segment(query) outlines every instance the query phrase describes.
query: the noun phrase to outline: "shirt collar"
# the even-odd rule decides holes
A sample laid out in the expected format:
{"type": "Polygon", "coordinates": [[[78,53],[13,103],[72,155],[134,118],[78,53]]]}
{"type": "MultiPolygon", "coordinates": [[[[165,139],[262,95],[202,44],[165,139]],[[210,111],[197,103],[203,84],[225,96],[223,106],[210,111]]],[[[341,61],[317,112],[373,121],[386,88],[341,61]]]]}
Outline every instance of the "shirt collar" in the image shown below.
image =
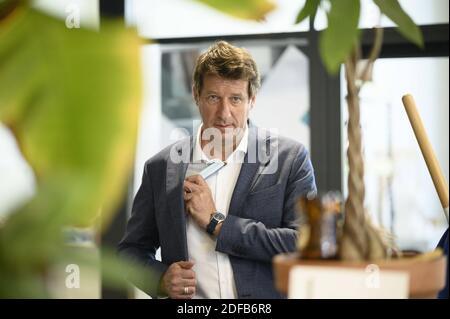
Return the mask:
{"type": "MultiPolygon", "coordinates": [[[[232,154],[231,153],[225,162],[232,162],[238,160],[243,160],[244,157],[248,150],[248,127],[247,122],[245,125],[243,137],[236,148],[232,154]]],[[[204,162],[208,162],[212,160],[202,151],[200,140],[202,128],[203,126],[203,122],[197,130],[193,154],[193,162],[195,163],[204,162]]]]}

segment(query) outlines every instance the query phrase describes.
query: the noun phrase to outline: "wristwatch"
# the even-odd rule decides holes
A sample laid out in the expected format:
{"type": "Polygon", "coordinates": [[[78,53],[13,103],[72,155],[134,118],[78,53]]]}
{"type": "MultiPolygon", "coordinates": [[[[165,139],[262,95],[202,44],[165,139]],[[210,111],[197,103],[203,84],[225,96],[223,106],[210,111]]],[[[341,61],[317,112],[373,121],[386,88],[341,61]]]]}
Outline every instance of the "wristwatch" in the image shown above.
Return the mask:
{"type": "Polygon", "coordinates": [[[213,213],[209,224],[207,226],[206,231],[212,236],[218,224],[222,223],[225,219],[225,215],[219,212],[214,212],[216,213],[213,213]]]}

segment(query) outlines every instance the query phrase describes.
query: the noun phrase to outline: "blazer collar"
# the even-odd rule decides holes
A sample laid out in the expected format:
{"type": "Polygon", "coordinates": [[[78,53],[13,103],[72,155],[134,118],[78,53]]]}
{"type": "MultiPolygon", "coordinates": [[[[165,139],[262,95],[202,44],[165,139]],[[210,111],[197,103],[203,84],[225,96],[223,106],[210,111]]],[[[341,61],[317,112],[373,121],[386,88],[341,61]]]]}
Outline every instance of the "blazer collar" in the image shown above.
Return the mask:
{"type": "Polygon", "coordinates": [[[252,122],[249,122],[248,150],[244,158],[244,162],[242,164],[239,176],[234,189],[229,208],[228,214],[230,215],[240,216],[242,211],[243,205],[247,196],[250,192],[255,184],[255,181],[258,179],[263,168],[268,165],[270,160],[262,161],[258,154],[262,145],[268,142],[269,140],[262,131],[257,128],[252,122]]]}
{"type": "Polygon", "coordinates": [[[179,260],[188,260],[188,252],[186,236],[186,217],[183,198],[183,183],[187,168],[192,158],[193,146],[193,139],[192,136],[180,141],[172,146],[167,160],[166,183],[166,191],[169,208],[170,219],[172,226],[172,235],[175,243],[180,243],[179,250],[176,254],[179,260]]]}

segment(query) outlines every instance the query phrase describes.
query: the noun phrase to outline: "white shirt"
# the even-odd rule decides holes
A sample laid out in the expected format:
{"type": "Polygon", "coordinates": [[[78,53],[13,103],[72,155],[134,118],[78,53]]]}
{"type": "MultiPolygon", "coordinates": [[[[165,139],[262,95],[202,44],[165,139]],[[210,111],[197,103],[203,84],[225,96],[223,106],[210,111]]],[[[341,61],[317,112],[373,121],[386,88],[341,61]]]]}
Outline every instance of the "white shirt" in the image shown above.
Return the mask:
{"type": "MultiPolygon", "coordinates": [[[[197,285],[195,298],[218,298],[232,299],[237,298],[237,295],[233,273],[230,261],[228,255],[215,251],[217,238],[208,234],[205,229],[199,227],[192,219],[188,217],[187,222],[187,242],[189,255],[189,259],[195,262],[193,268],[196,274],[197,285]]],[[[246,125],[243,137],[235,150],[226,160],[227,165],[211,176],[206,181],[211,191],[217,210],[226,216],[227,215],[235,185],[240,172],[242,161],[247,151],[248,143],[248,129],[246,125]]],[[[198,163],[202,161],[210,161],[201,148],[200,137],[202,125],[198,130],[193,152],[193,162],[198,163]]],[[[189,164],[187,172],[194,166],[189,164]]]]}

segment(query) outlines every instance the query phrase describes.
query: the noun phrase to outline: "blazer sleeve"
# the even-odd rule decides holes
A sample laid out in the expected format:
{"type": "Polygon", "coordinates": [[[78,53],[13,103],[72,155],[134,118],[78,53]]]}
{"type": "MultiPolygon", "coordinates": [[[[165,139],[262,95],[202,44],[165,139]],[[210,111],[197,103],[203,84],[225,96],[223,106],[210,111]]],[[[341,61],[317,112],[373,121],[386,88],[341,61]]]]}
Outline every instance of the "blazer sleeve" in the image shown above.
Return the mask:
{"type": "Polygon", "coordinates": [[[120,256],[140,265],[149,270],[149,274],[147,282],[135,282],[131,273],[127,274],[128,279],[137,287],[153,297],[157,297],[159,294],[158,289],[161,278],[168,266],[155,259],[155,254],[160,245],[157,227],[155,217],[155,209],[153,191],[151,180],[149,173],[149,163],[145,164],[141,185],[134,199],[133,203],[131,216],[127,224],[125,235],[118,246],[118,252],[120,256]]]}
{"type": "Polygon", "coordinates": [[[277,254],[295,251],[297,238],[297,221],[295,206],[298,197],[312,192],[317,193],[313,169],[307,150],[302,146],[293,160],[285,192],[282,222],[279,228],[268,228],[262,223],[258,221],[232,215],[228,215],[223,224],[217,239],[216,251],[243,258],[266,262],[271,262],[272,258],[277,254]]]}

